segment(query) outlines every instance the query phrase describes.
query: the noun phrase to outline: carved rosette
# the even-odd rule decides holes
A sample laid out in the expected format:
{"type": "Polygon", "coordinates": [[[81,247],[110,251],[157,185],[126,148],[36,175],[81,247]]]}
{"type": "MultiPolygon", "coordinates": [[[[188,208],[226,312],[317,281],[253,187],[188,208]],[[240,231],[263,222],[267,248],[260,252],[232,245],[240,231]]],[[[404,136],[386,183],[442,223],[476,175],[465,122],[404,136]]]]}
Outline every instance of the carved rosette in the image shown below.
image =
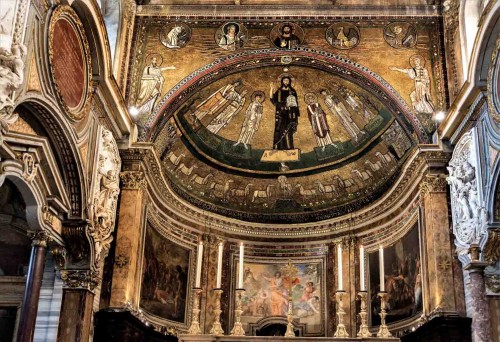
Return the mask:
{"type": "Polygon", "coordinates": [[[480,194],[480,186],[477,181],[477,160],[475,150],[475,135],[473,129],[464,135],[457,144],[451,159],[447,168],[449,172],[447,180],[450,185],[453,230],[456,240],[457,252],[462,256],[466,255],[471,244],[480,244],[481,239],[485,235],[486,211],[483,205],[480,194]]]}
{"type": "Polygon", "coordinates": [[[98,155],[98,163],[94,180],[92,195],[92,201],[89,207],[89,233],[94,245],[94,252],[93,259],[95,267],[101,265],[104,259],[108,254],[111,242],[113,238],[112,233],[114,229],[118,196],[120,191],[119,184],[119,174],[121,166],[121,160],[119,156],[118,148],[111,132],[102,127],[98,155]]]}
{"type": "Polygon", "coordinates": [[[120,173],[120,177],[122,182],[122,189],[141,190],[145,190],[147,185],[144,173],[139,171],[124,171],[120,173]]]}
{"type": "Polygon", "coordinates": [[[99,273],[95,271],[87,270],[61,270],[61,278],[63,281],[64,287],[70,289],[78,289],[87,290],[92,292],[99,285],[100,281],[99,273]]]}

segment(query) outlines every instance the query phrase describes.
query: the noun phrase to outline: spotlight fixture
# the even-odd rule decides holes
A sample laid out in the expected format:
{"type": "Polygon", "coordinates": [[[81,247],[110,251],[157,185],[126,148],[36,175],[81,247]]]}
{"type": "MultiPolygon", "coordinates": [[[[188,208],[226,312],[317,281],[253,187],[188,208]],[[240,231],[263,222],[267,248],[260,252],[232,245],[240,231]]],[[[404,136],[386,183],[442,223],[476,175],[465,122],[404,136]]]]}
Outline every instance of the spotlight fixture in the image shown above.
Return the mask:
{"type": "Polygon", "coordinates": [[[444,120],[445,116],[445,112],[444,111],[440,111],[436,113],[434,119],[437,122],[442,122],[440,121],[444,120]]]}

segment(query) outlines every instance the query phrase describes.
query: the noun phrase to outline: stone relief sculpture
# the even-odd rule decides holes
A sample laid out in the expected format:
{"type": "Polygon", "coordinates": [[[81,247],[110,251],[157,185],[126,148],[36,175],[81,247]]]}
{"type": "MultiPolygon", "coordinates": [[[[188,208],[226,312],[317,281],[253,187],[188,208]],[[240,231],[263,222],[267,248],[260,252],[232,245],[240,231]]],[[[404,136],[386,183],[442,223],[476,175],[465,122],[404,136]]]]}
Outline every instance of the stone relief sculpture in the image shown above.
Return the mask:
{"type": "Polygon", "coordinates": [[[121,166],[118,149],[111,132],[103,128],[102,130],[101,141],[98,151],[97,175],[93,191],[93,199],[89,208],[90,234],[94,241],[95,247],[94,253],[95,263],[97,264],[103,261],[107,254],[112,240],[112,233],[114,228],[118,195],[120,190],[119,185],[119,174],[121,166]]]}
{"type": "Polygon", "coordinates": [[[2,139],[2,134],[8,132],[8,126],[12,124],[17,120],[18,116],[16,113],[13,113],[14,105],[14,92],[20,88],[24,80],[24,63],[23,59],[26,54],[27,50],[25,46],[21,44],[13,44],[10,51],[4,49],[0,49],[0,143],[2,139]]]}
{"type": "Polygon", "coordinates": [[[433,104],[430,89],[430,80],[429,75],[425,67],[425,59],[421,56],[415,55],[410,58],[410,64],[411,68],[403,69],[395,67],[390,67],[390,70],[397,71],[405,74],[414,81],[414,88],[410,95],[410,99],[415,110],[419,113],[428,114],[432,114],[435,108],[433,104]]]}
{"type": "Polygon", "coordinates": [[[465,249],[461,252],[466,252],[470,243],[478,243],[484,233],[483,228],[486,218],[486,212],[480,200],[476,175],[475,161],[473,155],[473,132],[468,132],[457,145],[447,168],[449,172],[447,180],[450,185],[451,197],[451,203],[453,226],[453,230],[456,238],[457,246],[465,249]]]}

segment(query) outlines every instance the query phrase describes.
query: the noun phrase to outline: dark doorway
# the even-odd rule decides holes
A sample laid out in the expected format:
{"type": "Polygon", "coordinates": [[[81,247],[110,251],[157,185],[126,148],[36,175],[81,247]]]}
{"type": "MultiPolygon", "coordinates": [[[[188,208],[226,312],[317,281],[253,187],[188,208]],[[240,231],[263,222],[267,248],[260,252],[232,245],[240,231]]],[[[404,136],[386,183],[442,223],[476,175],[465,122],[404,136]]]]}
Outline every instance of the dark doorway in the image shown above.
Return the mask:
{"type": "MultiPolygon", "coordinates": [[[[256,336],[284,336],[288,327],[284,324],[274,323],[264,326],[263,328],[256,330],[256,336]]],[[[295,336],[299,336],[299,334],[298,330],[294,330],[295,336]]]]}

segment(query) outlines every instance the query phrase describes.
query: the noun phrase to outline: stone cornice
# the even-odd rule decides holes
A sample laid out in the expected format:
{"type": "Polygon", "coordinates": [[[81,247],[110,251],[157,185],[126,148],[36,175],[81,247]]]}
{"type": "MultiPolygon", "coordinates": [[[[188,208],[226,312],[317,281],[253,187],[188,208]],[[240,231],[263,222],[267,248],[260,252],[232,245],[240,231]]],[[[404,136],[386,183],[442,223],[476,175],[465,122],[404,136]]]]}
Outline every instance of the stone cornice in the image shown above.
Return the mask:
{"type": "Polygon", "coordinates": [[[213,19],[229,19],[233,18],[244,19],[248,18],[257,19],[261,18],[266,19],[270,18],[288,20],[292,18],[295,20],[307,19],[312,20],[316,19],[321,20],[333,19],[345,17],[372,17],[377,16],[390,18],[405,17],[441,17],[441,6],[429,5],[399,6],[355,5],[346,6],[324,5],[280,5],[276,4],[268,5],[196,5],[143,5],[137,6],[136,16],[152,16],[173,17],[177,18],[182,17],[187,17],[199,19],[205,17],[213,19]]]}
{"type": "Polygon", "coordinates": [[[383,197],[364,208],[351,214],[323,221],[305,224],[284,225],[247,222],[229,218],[213,213],[209,213],[186,202],[173,192],[161,170],[160,161],[153,148],[150,144],[135,144],[129,154],[136,156],[142,156],[137,158],[142,165],[148,185],[148,193],[156,214],[162,216],[166,224],[184,229],[203,231],[209,229],[230,238],[236,239],[243,236],[248,239],[282,241],[299,238],[305,241],[318,241],[332,238],[344,233],[348,230],[363,235],[363,231],[376,227],[382,228],[388,225],[406,226],[407,222],[406,212],[408,208],[418,205],[418,194],[420,182],[429,169],[438,166],[444,166],[450,157],[449,153],[439,150],[437,146],[431,145],[420,145],[410,157],[403,168],[399,177],[391,188],[383,197]]]}

